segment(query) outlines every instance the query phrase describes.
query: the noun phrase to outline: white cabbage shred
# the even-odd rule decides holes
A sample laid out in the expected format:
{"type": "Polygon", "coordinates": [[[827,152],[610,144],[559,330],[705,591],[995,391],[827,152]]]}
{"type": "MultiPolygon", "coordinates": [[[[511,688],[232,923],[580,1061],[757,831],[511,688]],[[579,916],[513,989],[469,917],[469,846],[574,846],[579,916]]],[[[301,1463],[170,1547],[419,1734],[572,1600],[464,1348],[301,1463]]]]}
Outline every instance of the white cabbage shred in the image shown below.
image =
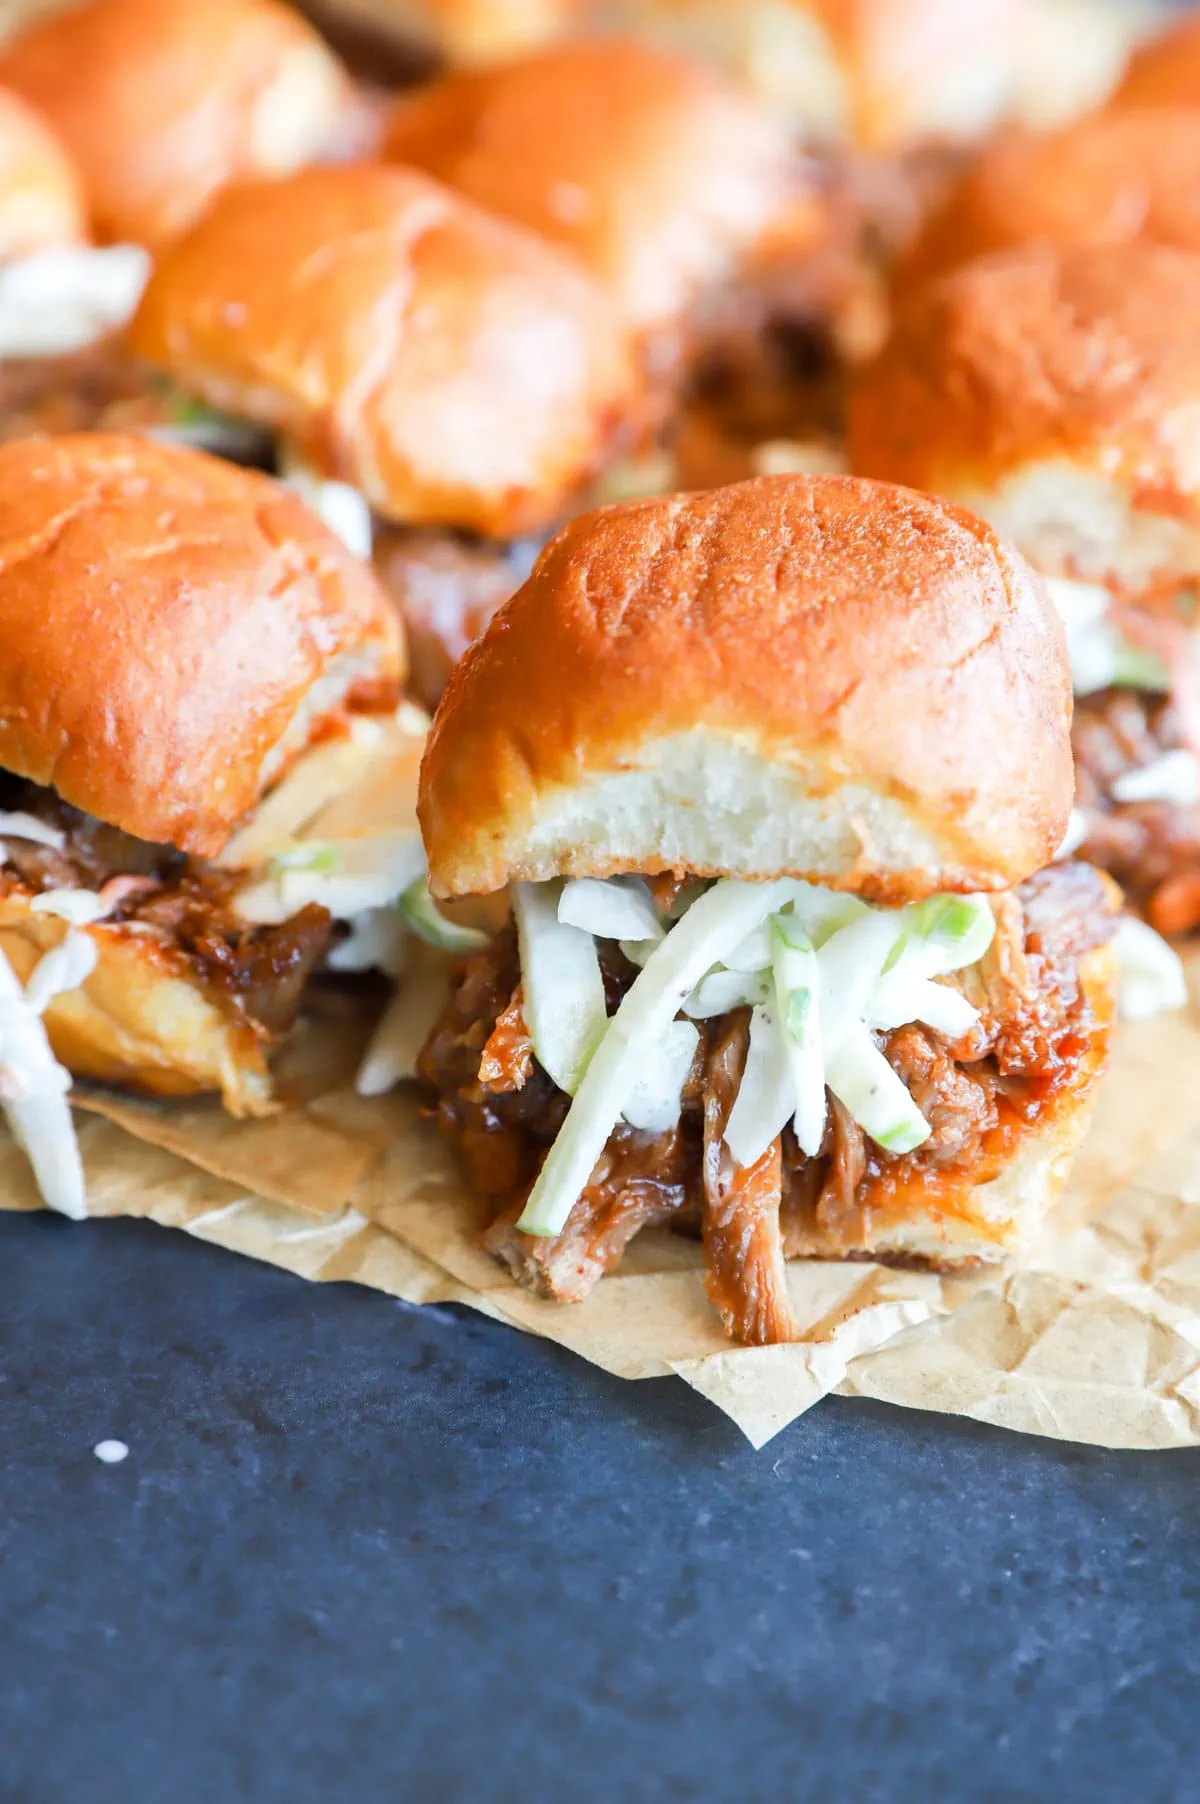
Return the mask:
{"type": "Polygon", "coordinates": [[[1102,586],[1061,579],[1046,578],[1046,587],[1066,630],[1074,691],[1085,696],[1117,684],[1164,692],[1171,687],[1170,674],[1163,660],[1152,652],[1132,642],[1120,633],[1110,614],[1110,593],[1102,586]]]}
{"type": "Polygon", "coordinates": [[[626,877],[519,885],[514,893],[525,1015],[536,1057],[574,1101],[543,1165],[518,1226],[527,1232],[551,1236],[561,1231],[618,1120],[656,1133],[674,1124],[700,1035],[691,1023],[748,1004],[752,1009],[748,1057],[724,1140],[736,1165],[752,1166],[790,1121],[802,1150],[815,1157],[824,1136],[828,1090],[887,1151],[906,1154],[928,1138],[931,1128],[878,1046],[875,1034],[915,1021],[956,1038],[976,1023],[978,1013],[959,991],[937,980],[978,962],[991,946],[996,921],[986,897],[942,896],[900,909],[873,908],[857,898],[791,879],[762,885],[726,879],[689,894],[682,912],[659,911],[645,882],[626,877]],[[612,1017],[606,1015],[597,940],[617,941],[641,970],[612,1017]]]}
{"type": "Polygon", "coordinates": [[[95,966],[98,949],[87,934],[69,931],[61,943],[41,957],[23,990],[5,954],[0,951],[0,1108],[16,1141],[30,1162],[40,1193],[49,1207],[75,1220],[86,1218],[87,1206],[81,1159],[67,1095],[71,1085],[70,1073],[55,1059],[41,1015],[54,997],[80,987],[95,966]]]}

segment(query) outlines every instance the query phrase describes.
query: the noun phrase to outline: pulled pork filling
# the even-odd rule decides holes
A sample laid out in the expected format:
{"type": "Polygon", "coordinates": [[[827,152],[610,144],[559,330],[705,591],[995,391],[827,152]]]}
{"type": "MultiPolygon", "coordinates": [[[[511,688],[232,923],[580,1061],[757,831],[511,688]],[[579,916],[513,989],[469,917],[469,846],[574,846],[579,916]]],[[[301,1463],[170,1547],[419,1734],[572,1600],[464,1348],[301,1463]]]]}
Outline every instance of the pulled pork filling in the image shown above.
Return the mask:
{"type": "Polygon", "coordinates": [[[1200,807],[1165,800],[1123,801],[1114,798],[1114,787],[1131,773],[1145,770],[1165,755],[1185,750],[1187,743],[1176,706],[1171,698],[1123,686],[1076,698],[1073,734],[1078,806],[1087,830],[1078,854],[1110,872],[1154,929],[1170,938],[1200,926],[1200,807]]]}
{"type": "Polygon", "coordinates": [[[377,531],[374,554],[375,569],[405,622],[410,658],[409,690],[432,713],[452,672],[469,645],[528,575],[541,542],[519,540],[506,544],[467,538],[447,530],[382,528],[377,531]]]}
{"type": "MultiPolygon", "coordinates": [[[[730,1335],[760,1345],[793,1337],[783,1261],[798,1254],[853,1256],[870,1243],[871,1210],[895,1206],[919,1188],[922,1211],[953,1210],[958,1189],[990,1180],[1008,1164],[1019,1139],[1095,1058],[1108,1026],[1095,1018],[1080,981],[1080,960],[1114,933],[1110,894],[1104,879],[1088,865],[1062,864],[1037,874],[1015,892],[993,899],[997,928],[986,957],[950,980],[980,1012],[976,1024],[957,1041],[915,1024],[877,1035],[877,1043],[931,1127],[930,1136],[913,1152],[891,1155],[870,1139],[832,1095],[819,1154],[804,1156],[790,1127],[748,1168],[734,1165],[724,1137],[750,1048],[750,1009],[696,1022],[699,1039],[674,1126],[657,1134],[618,1124],[562,1232],[549,1239],[528,1236],[514,1225],[547,1151],[563,1124],[570,1102],[535,1059],[524,1019],[516,933],[509,929],[463,965],[455,993],[421,1054],[419,1075],[435,1094],[439,1126],[458,1146],[475,1189],[494,1207],[486,1242],[523,1283],[554,1299],[578,1301],[618,1262],[630,1240],[643,1226],[663,1224],[702,1235],[711,1293],[730,1335]]],[[[599,946],[609,1016],[638,974],[614,943],[599,946]]]]}
{"type": "Polygon", "coordinates": [[[21,438],[36,432],[60,433],[91,429],[120,417],[130,406],[136,411],[147,407],[151,389],[145,370],[114,335],[82,349],[62,354],[0,359],[0,441],[21,438]]]}
{"type": "Polygon", "coordinates": [[[243,878],[238,874],[218,871],[171,848],[144,842],[67,805],[53,791],[4,773],[0,777],[0,810],[28,814],[65,836],[61,849],[0,832],[5,858],[0,870],[0,892],[84,889],[98,892],[112,907],[106,919],[150,940],[201,985],[220,1006],[268,1039],[286,1033],[295,1019],[305,982],[328,950],[333,927],[326,909],[310,904],[278,926],[250,925],[235,912],[232,899],[243,878]]]}

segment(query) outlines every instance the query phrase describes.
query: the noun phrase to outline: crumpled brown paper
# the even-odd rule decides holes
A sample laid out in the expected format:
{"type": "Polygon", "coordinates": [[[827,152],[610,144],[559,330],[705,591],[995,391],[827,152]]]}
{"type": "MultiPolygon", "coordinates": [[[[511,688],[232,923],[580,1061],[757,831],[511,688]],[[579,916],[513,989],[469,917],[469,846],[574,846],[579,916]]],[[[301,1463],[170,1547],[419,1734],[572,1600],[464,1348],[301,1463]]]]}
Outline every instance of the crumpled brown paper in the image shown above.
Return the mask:
{"type": "MultiPolygon", "coordinates": [[[[525,1293],[478,1245],[482,1213],[409,1089],[369,1102],[354,1095],[351,1078],[367,1026],[335,996],[307,1024],[284,1070],[292,1107],[268,1122],[230,1123],[214,1105],[157,1105],[90,1091],[78,1116],[93,1215],[140,1215],[314,1279],[356,1280],[411,1302],[461,1301],[519,1329],[545,1336],[622,1378],[677,1374],[726,1412],[758,1447],[831,1390],[972,1417],[1023,1431],[1117,1447],[1159,1448],[1200,1443],[1200,1022],[1187,1012],[1123,1029],[1075,1175],[1038,1248],[1016,1271],[942,1277],[861,1263],[795,1263],[788,1269],[792,1307],[805,1338],[791,1345],[752,1350],[728,1344],[706,1295],[699,1248],[679,1236],[648,1232],[635,1241],[620,1269],[579,1306],[556,1305],[525,1293]]],[[[7,1208],[37,1206],[23,1161],[9,1142],[0,1139],[0,1197],[7,1208]]]]}

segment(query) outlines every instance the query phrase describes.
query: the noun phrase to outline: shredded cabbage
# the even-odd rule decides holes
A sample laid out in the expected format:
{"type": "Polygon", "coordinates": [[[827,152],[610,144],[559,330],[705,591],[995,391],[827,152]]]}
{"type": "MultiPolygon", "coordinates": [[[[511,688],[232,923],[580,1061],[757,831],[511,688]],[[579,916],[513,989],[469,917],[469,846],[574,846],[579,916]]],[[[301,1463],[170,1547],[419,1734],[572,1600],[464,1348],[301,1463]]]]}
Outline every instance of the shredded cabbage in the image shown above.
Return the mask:
{"type": "Polygon", "coordinates": [[[0,811],[0,839],[10,837],[42,844],[52,849],[61,851],[65,845],[65,835],[63,831],[43,822],[33,815],[18,811],[12,812],[0,811]]]}
{"type": "Polygon", "coordinates": [[[419,1053],[445,1006],[449,990],[448,963],[431,948],[422,948],[407,969],[404,980],[396,989],[369,1042],[355,1080],[358,1095],[375,1096],[386,1093],[398,1083],[415,1077],[419,1053]]]}
{"type": "Polygon", "coordinates": [[[86,926],[108,918],[112,912],[112,904],[102,899],[97,891],[81,888],[58,888],[44,891],[34,896],[29,903],[30,913],[52,915],[66,920],[74,926],[86,926]]]}
{"type": "Polygon", "coordinates": [[[481,931],[449,919],[440,912],[430,892],[426,878],[423,873],[403,891],[398,904],[400,912],[412,932],[427,943],[449,953],[464,953],[476,950],[487,944],[489,936],[481,931]]]}
{"type": "Polygon", "coordinates": [[[1114,799],[1122,803],[1165,802],[1189,808],[1200,802],[1200,762],[1192,749],[1178,748],[1167,752],[1144,766],[1124,772],[1113,780],[1111,790],[1114,799]]]}
{"type": "Polygon", "coordinates": [[[93,970],[98,952],[89,936],[72,931],[35,966],[24,991],[5,955],[0,950],[0,1107],[17,1143],[28,1158],[41,1195],[49,1207],[76,1220],[87,1215],[86,1194],[78,1144],[67,1096],[72,1077],[54,1056],[40,1015],[54,996],[78,987],[93,970]]]}
{"type": "MultiPolygon", "coordinates": [[[[575,1095],[596,1045],[605,1032],[607,1016],[603,981],[594,936],[559,920],[560,883],[514,885],[511,902],[518,933],[525,1017],[536,1057],[561,1090],[575,1095]]],[[[621,1109],[618,1102],[610,1128],[621,1109]]]]}
{"type": "Polygon", "coordinates": [[[1114,944],[1118,973],[1118,999],[1121,1016],[1130,1020],[1147,1019],[1186,1006],[1189,998],[1183,963],[1172,947],[1144,922],[1126,914],[1119,922],[1114,944]]]}
{"type": "Polygon", "coordinates": [[[119,245],[98,249],[83,245],[52,246],[0,268],[0,357],[16,358],[65,354],[89,345],[106,333],[124,326],[135,311],[150,270],[150,253],[136,245],[119,245]]]}
{"type": "Polygon", "coordinates": [[[1164,661],[1154,653],[1123,638],[1110,617],[1110,593],[1102,586],[1048,577],[1046,587],[1066,629],[1074,692],[1086,696],[1116,684],[1163,692],[1171,687],[1170,674],[1164,661]]]}
{"type": "Polygon", "coordinates": [[[314,514],[318,516],[357,557],[369,561],[373,548],[373,533],[370,506],[360,491],[346,483],[326,479],[293,454],[287,452],[282,459],[281,480],[295,491],[314,514]]]}
{"type": "Polygon", "coordinates": [[[979,1014],[959,990],[940,980],[981,960],[991,944],[996,922],[986,897],[941,896],[900,909],[872,908],[860,899],[791,879],[763,885],[725,879],[698,893],[673,926],[656,910],[659,938],[649,935],[651,897],[635,880],[615,879],[519,886],[515,898],[526,1018],[539,1062],[574,1099],[517,1225],[534,1235],[560,1232],[619,1118],[659,1130],[679,1118],[680,1092],[698,1042],[691,1022],[750,1006],[749,1053],[725,1131],[725,1144],[737,1165],[753,1165],[791,1120],[801,1150],[815,1157],[824,1139],[828,1090],[877,1143],[894,1154],[907,1154],[929,1137],[931,1127],[878,1045],[875,1035],[917,1021],[954,1040],[971,1031],[979,1014]],[[611,1019],[604,1017],[596,935],[635,951],[641,970],[611,1019]]]}

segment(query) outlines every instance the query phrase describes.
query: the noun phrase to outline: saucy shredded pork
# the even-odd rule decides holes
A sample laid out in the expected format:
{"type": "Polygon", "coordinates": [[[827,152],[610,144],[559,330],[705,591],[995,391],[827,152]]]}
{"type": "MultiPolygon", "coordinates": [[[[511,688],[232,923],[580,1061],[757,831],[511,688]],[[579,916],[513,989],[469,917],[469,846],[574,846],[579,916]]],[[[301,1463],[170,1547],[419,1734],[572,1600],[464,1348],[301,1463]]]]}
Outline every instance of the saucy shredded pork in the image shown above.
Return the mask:
{"type": "Polygon", "coordinates": [[[37,892],[63,887],[104,891],[112,904],[110,920],[145,938],[208,992],[215,1002],[251,1026],[265,1039],[286,1033],[296,1017],[305,983],[328,949],[333,928],[327,910],[310,904],[279,926],[252,925],[239,917],[231,903],[240,878],[208,868],[171,848],[144,842],[67,805],[49,789],[0,773],[0,810],[29,813],[66,836],[62,850],[15,837],[2,837],[5,859],[0,869],[0,895],[18,887],[37,892]]]}
{"type": "MultiPolygon", "coordinates": [[[[525,1284],[554,1299],[577,1301],[617,1262],[642,1226],[667,1224],[703,1236],[710,1293],[730,1334],[753,1345],[785,1340],[794,1334],[784,1275],[786,1257],[817,1250],[851,1256],[869,1243],[871,1210],[918,1181],[925,1191],[924,1206],[952,1208],[956,1189],[992,1178],[1010,1161],[1015,1141],[1095,1054],[1108,1026],[1095,1018],[1079,979],[1080,960],[1114,933],[1111,887],[1090,865],[1060,864],[1037,874],[1018,890],[996,900],[997,931],[986,959],[954,980],[981,1014],[971,1032],[954,1042],[915,1024],[878,1037],[882,1051],[907,1084],[933,1131],[916,1152],[895,1157],[874,1144],[832,1096],[820,1154],[808,1159],[788,1129],[752,1168],[737,1170],[722,1140],[749,1048],[749,1009],[697,1024],[700,1038],[675,1127],[656,1135],[619,1123],[562,1233],[552,1239],[527,1236],[514,1226],[538,1169],[566,1114],[569,1101],[537,1063],[522,1017],[517,939],[511,927],[463,965],[456,990],[421,1054],[420,1076],[435,1094],[439,1126],[457,1145],[475,1190],[495,1207],[486,1243],[525,1284]]],[[[637,973],[611,943],[600,944],[610,1014],[637,973]]]]}
{"type": "Polygon", "coordinates": [[[1200,927],[1200,808],[1166,801],[1118,802],[1113,797],[1113,784],[1124,775],[1142,768],[1186,743],[1178,711],[1170,698],[1128,688],[1112,688],[1094,695],[1077,698],[1073,731],[1078,807],[1084,812],[1088,831],[1079,855],[1109,871],[1156,930],[1171,937],[1200,927]]]}

